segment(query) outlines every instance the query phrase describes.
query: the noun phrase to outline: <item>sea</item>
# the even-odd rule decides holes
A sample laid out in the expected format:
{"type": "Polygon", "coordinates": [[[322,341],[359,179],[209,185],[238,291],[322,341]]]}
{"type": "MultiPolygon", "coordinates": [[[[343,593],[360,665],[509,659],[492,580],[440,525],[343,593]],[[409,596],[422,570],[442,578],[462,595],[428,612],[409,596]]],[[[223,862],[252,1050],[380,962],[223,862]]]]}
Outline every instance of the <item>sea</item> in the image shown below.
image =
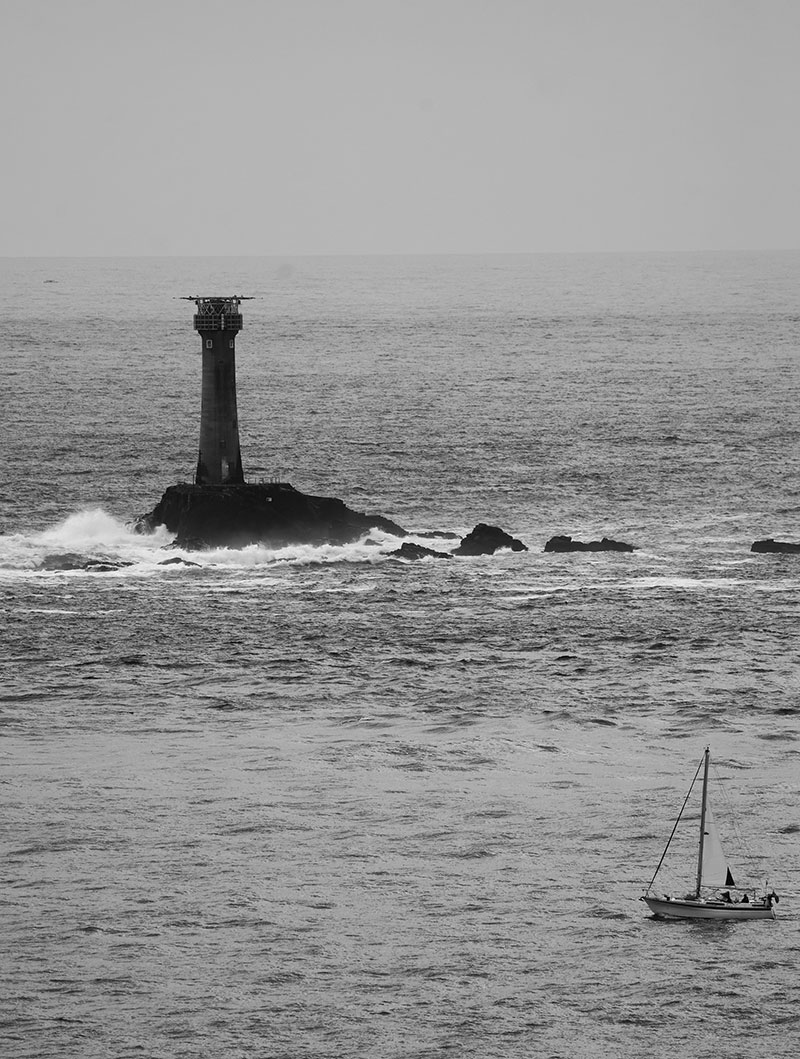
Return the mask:
{"type": "MultiPolygon", "coordinates": [[[[0,394],[0,809],[0,1053],[7,1059],[437,1059],[794,1058],[800,1049],[800,555],[751,553],[754,539],[800,540],[800,252],[257,258],[2,259],[2,390],[0,394]],[[199,434],[201,340],[192,328],[193,296],[247,295],[236,352],[241,448],[247,481],[278,481],[395,520],[422,544],[432,530],[464,535],[480,522],[501,527],[529,550],[411,562],[392,556],[399,540],[377,531],[348,546],[178,550],[166,530],[142,537],[133,526],[171,484],[193,480],[199,434]],[[714,813],[735,872],[779,894],[776,920],[744,923],[658,921],[641,902],[706,745],[725,798],[714,813]],[[543,545],[554,534],[630,542],[634,552],[545,553],[543,545]]],[[[676,887],[693,885],[696,813],[676,887]]]]}

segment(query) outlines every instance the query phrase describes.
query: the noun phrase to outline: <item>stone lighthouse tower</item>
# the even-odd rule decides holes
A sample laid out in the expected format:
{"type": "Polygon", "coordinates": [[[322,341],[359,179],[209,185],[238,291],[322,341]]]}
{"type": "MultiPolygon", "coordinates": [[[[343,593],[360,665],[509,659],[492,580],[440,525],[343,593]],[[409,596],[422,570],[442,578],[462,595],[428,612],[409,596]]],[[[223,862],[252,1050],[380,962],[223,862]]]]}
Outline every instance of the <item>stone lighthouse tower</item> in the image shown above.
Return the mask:
{"type": "Polygon", "coordinates": [[[202,371],[201,416],[199,451],[195,480],[196,485],[223,485],[244,483],[238,428],[235,367],[235,337],[243,325],[239,307],[242,297],[207,297],[193,296],[185,300],[195,301],[197,308],[193,323],[202,340],[202,371]]]}
{"type": "Polygon", "coordinates": [[[202,340],[202,384],[200,441],[195,483],[181,482],[167,488],[156,507],[137,521],[137,530],[150,533],[160,525],[176,535],[176,545],[189,549],[212,547],[238,548],[264,542],[275,548],[291,544],[343,544],[358,540],[376,526],[397,537],[407,536],[404,528],[386,518],[353,511],[337,498],[314,496],[297,491],[288,481],[245,483],[240,452],[235,371],[235,337],[242,327],[241,296],[191,296],[185,299],[196,303],[193,325],[202,340]]]}

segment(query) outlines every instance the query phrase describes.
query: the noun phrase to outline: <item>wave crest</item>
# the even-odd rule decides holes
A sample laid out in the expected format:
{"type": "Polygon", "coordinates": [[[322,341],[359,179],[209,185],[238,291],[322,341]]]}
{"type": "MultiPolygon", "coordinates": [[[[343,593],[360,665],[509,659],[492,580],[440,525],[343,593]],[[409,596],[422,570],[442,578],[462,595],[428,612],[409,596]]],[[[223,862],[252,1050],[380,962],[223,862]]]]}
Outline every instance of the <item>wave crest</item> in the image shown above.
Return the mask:
{"type": "Polygon", "coordinates": [[[373,562],[386,558],[386,552],[397,547],[397,539],[376,530],[358,542],[347,545],[297,545],[277,547],[257,543],[240,549],[214,548],[198,552],[171,546],[175,536],[162,527],[150,534],[136,533],[132,523],[125,523],[100,508],[90,508],[74,513],[46,530],[32,534],[10,534],[0,537],[0,570],[6,573],[102,572],[132,570],[140,574],[185,563],[192,566],[250,569],[271,564],[302,565],[373,562]]]}

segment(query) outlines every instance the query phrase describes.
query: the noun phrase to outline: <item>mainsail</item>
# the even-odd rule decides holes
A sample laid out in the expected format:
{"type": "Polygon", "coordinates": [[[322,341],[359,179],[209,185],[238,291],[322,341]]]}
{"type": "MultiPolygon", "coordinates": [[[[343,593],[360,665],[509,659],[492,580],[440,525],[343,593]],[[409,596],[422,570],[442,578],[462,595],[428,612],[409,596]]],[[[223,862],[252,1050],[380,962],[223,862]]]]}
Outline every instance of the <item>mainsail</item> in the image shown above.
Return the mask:
{"type": "Polygon", "coordinates": [[[720,886],[735,887],[736,885],[724,853],[708,799],[706,801],[701,884],[705,886],[720,886]]]}

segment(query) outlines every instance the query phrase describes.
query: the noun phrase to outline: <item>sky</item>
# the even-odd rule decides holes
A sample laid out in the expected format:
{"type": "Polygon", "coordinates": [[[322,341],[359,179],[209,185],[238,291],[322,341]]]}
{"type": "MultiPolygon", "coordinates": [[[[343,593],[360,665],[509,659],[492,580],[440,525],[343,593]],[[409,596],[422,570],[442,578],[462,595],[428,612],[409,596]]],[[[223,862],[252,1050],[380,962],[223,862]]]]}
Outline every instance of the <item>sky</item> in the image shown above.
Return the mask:
{"type": "Polygon", "coordinates": [[[800,249],[800,0],[156,0],[0,0],[0,122],[4,146],[0,177],[0,256],[385,254],[800,249]]]}

